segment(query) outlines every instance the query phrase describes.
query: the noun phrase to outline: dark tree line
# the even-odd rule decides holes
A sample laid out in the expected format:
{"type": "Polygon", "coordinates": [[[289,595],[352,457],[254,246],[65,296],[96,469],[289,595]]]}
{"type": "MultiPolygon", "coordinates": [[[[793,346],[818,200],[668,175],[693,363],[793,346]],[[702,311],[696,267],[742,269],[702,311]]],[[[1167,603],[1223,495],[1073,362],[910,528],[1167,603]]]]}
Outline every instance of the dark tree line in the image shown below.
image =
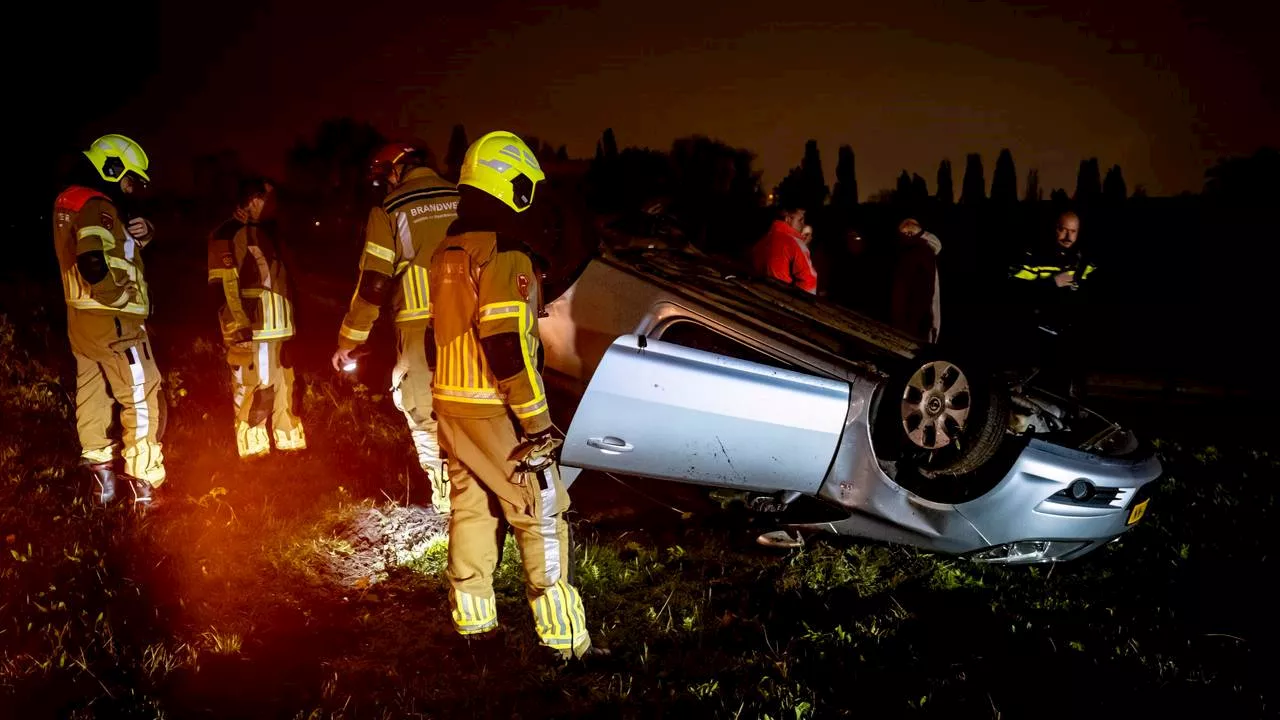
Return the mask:
{"type": "MultiPolygon", "coordinates": [[[[526,140],[548,168],[584,177],[578,186],[590,211],[597,215],[633,211],[658,199],[687,226],[688,236],[707,251],[740,253],[766,228],[773,206],[790,203],[806,209],[822,243],[839,242],[849,228],[871,235],[890,235],[894,219],[912,215],[957,237],[991,245],[1026,243],[1028,214],[1013,207],[1043,208],[1032,214],[1046,216],[1070,208],[1085,213],[1108,213],[1132,201],[1147,201],[1145,189],[1129,187],[1118,164],[1103,172],[1098,157],[1081,160],[1074,189],[1043,187],[1036,168],[1027,169],[1021,186],[1013,154],[1006,148],[998,154],[989,186],[981,154],[967,154],[958,194],[951,158],[942,159],[930,184],[923,175],[904,168],[892,188],[868,194],[859,189],[854,146],[839,146],[832,185],[828,185],[818,142],[807,140],[798,164],[766,195],[753,153],[698,134],[678,139],[664,149],[625,146],[611,129],[605,129],[594,148],[594,159],[572,160],[566,148],[526,134],[526,140]],[[978,217],[993,218],[982,231],[951,229],[978,217]]],[[[334,235],[342,248],[361,231],[366,206],[374,200],[365,178],[369,156],[386,138],[371,125],[345,118],[327,121],[289,150],[280,194],[312,234],[334,235]]],[[[1207,173],[1203,198],[1216,202],[1260,202],[1275,195],[1277,151],[1265,150],[1251,157],[1225,159],[1207,173]]],[[[251,170],[234,152],[224,151],[195,159],[192,168],[203,223],[228,211],[238,178],[251,170]]],[[[454,180],[471,137],[462,125],[453,126],[437,170],[454,180]]]]}
{"type": "MultiPolygon", "coordinates": [[[[691,234],[710,249],[734,249],[750,242],[772,205],[789,204],[805,208],[829,232],[852,227],[875,206],[887,205],[896,213],[943,218],[949,213],[991,206],[1042,205],[1055,211],[1071,208],[1088,212],[1147,197],[1144,187],[1130,189],[1118,164],[1103,172],[1098,157],[1080,161],[1074,190],[1042,187],[1037,168],[1027,169],[1021,188],[1013,155],[1007,148],[998,153],[989,187],[981,154],[967,154],[958,194],[951,159],[941,159],[931,186],[924,176],[903,168],[893,188],[864,195],[858,184],[855,149],[848,144],[838,147],[833,184],[828,186],[818,142],[807,140],[798,164],[765,196],[753,153],[703,136],[680,137],[666,150],[623,146],[611,127],[602,132],[592,160],[571,160],[566,148],[527,134],[525,139],[546,166],[560,172],[585,173],[586,205],[597,213],[623,212],[659,198],[693,228],[691,234]]],[[[365,176],[369,156],[386,138],[370,124],[344,118],[323,122],[310,137],[301,139],[288,151],[281,195],[313,224],[355,233],[372,198],[365,176]]],[[[1274,195],[1274,178],[1261,169],[1276,166],[1276,150],[1265,150],[1252,157],[1225,159],[1206,174],[1205,198],[1244,198],[1256,203],[1274,195]]],[[[200,207],[219,208],[203,215],[218,215],[232,203],[237,179],[252,170],[232,151],[224,151],[199,157],[191,164],[200,207]]],[[[452,128],[436,170],[454,181],[471,138],[460,123],[452,128]]]]}
{"type": "Polygon", "coordinates": [[[676,139],[668,151],[629,147],[620,151],[612,129],[605,129],[586,177],[588,207],[598,213],[606,215],[633,212],[650,202],[661,201],[669,213],[678,217],[690,239],[705,249],[715,251],[732,247],[736,238],[756,232],[765,200],[753,153],[701,135],[676,139]]]}
{"type": "Polygon", "coordinates": [[[939,202],[945,205],[951,205],[955,201],[953,184],[952,167],[950,159],[943,159],[940,163],[937,173],[936,185],[937,191],[937,198],[939,202]]]}
{"type": "MultiPolygon", "coordinates": [[[[620,146],[612,127],[603,131],[590,164],[589,204],[603,212],[614,212],[655,197],[667,197],[696,223],[708,223],[734,208],[753,215],[747,206],[765,199],[753,153],[699,135],[678,139],[666,150],[620,146]]],[[[795,205],[817,215],[828,211],[849,221],[863,204],[891,204],[905,211],[958,205],[971,207],[988,202],[1007,207],[1020,201],[1017,169],[1010,149],[1000,150],[988,190],[983,158],[977,153],[968,153],[957,198],[951,159],[943,158],[937,169],[932,190],[922,175],[904,169],[893,188],[861,196],[856,171],[856,155],[852,145],[839,146],[833,184],[828,186],[817,141],[807,140],[799,163],[776,185],[768,198],[772,205],[795,205]]],[[[288,152],[283,187],[294,202],[318,209],[336,222],[355,213],[369,201],[363,181],[369,155],[386,139],[375,127],[346,117],[323,122],[311,137],[300,140],[288,152]]],[[[1046,190],[1050,205],[1086,208],[1122,202],[1131,196],[1121,168],[1113,164],[1104,175],[1097,157],[1081,160],[1074,190],[1041,187],[1037,168],[1028,169],[1020,200],[1027,203],[1044,202],[1046,190]]],[[[192,164],[196,194],[212,205],[224,205],[232,200],[236,179],[250,171],[234,152],[224,151],[199,157],[192,164]]],[[[1255,157],[1226,160],[1208,174],[1205,193],[1217,196],[1243,196],[1266,183],[1239,183],[1232,178],[1248,175],[1252,166],[1272,160],[1275,150],[1255,157]]],[[[454,125],[436,170],[455,182],[470,139],[463,125],[454,125]]],[[[573,164],[564,145],[555,145],[529,134],[525,138],[542,162],[560,167],[573,164]]],[[[1137,187],[1132,196],[1145,197],[1145,189],[1137,187]]]]}

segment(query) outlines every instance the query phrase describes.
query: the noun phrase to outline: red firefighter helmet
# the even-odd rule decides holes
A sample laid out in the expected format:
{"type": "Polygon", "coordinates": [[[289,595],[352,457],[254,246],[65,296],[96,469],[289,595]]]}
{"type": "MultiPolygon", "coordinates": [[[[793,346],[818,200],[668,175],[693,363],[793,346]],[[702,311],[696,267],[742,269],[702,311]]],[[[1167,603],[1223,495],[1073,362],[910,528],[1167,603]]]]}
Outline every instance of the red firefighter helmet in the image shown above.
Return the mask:
{"type": "Polygon", "coordinates": [[[376,187],[382,187],[387,185],[389,176],[397,165],[407,165],[420,166],[428,164],[429,160],[427,150],[412,143],[402,142],[393,142],[385,145],[373,156],[370,168],[370,177],[372,184],[376,187]]]}

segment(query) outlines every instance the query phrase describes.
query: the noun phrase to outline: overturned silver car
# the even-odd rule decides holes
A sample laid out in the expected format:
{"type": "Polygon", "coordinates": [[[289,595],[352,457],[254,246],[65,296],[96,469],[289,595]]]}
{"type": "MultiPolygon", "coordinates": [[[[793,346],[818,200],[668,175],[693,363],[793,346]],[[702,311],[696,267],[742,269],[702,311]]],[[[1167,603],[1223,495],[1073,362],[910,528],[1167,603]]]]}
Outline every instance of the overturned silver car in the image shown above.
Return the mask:
{"type": "Polygon", "coordinates": [[[588,469],[731,490],[753,510],[776,518],[778,526],[804,532],[824,531],[910,545],[998,564],[1075,560],[1120,535],[1142,519],[1162,468],[1152,449],[1127,430],[1073,403],[1032,387],[1020,375],[984,368],[931,346],[923,346],[891,328],[833,304],[768,281],[743,277],[694,250],[641,248],[601,255],[589,261],[569,288],[548,305],[540,322],[548,374],[570,382],[582,396],[566,435],[561,457],[567,483],[588,469]]]}

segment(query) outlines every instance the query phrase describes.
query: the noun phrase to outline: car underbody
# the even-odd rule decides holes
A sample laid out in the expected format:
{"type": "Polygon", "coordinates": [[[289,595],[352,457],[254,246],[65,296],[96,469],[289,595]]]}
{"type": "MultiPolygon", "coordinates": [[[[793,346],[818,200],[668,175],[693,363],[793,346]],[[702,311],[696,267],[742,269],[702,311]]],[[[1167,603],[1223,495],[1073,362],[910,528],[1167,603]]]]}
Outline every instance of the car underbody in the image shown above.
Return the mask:
{"type": "Polygon", "coordinates": [[[1162,468],[1153,451],[1126,429],[1035,383],[1034,370],[999,368],[944,348],[925,345],[881,323],[777,283],[749,278],[693,250],[644,249],[603,254],[589,262],[569,289],[549,304],[540,323],[547,368],[575,385],[582,396],[567,432],[561,460],[569,483],[584,469],[705,486],[796,532],[832,532],[1005,563],[1071,560],[1112,541],[1141,519],[1162,468]]]}

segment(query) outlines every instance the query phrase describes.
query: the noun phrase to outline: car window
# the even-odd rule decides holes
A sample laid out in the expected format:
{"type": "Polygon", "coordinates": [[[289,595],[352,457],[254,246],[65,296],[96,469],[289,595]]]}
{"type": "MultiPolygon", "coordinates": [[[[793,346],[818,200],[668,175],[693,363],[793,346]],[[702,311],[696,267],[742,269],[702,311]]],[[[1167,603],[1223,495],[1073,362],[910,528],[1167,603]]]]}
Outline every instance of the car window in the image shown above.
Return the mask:
{"type": "Polygon", "coordinates": [[[798,367],[764,353],[743,343],[695,322],[684,320],[678,320],[662,328],[658,339],[670,343],[785,370],[799,371],[798,367]]]}

